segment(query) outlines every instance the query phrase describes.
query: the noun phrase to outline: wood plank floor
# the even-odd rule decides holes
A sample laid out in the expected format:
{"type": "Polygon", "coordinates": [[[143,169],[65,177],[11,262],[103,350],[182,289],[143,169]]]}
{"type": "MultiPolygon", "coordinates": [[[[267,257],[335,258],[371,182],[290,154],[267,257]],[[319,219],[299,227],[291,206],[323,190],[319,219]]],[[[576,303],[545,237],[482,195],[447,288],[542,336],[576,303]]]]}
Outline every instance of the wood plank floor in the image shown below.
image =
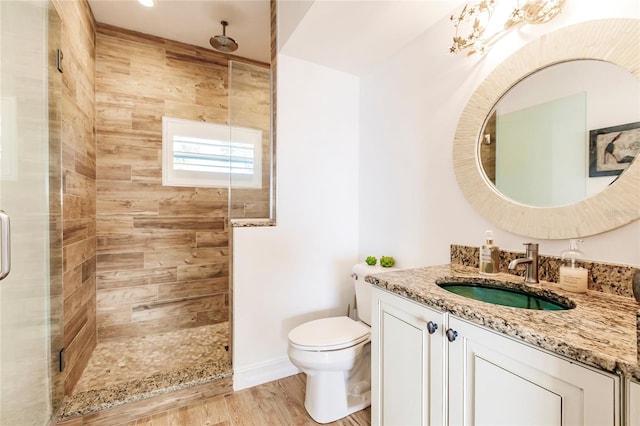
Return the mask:
{"type": "MultiPolygon", "coordinates": [[[[213,398],[205,401],[184,407],[154,414],[129,422],[120,424],[119,426],[250,426],[297,426],[316,425],[304,408],[304,394],[306,382],[306,377],[303,373],[230,394],[213,398]]],[[[369,426],[371,422],[371,412],[368,408],[329,424],[337,426],[369,426]]]]}

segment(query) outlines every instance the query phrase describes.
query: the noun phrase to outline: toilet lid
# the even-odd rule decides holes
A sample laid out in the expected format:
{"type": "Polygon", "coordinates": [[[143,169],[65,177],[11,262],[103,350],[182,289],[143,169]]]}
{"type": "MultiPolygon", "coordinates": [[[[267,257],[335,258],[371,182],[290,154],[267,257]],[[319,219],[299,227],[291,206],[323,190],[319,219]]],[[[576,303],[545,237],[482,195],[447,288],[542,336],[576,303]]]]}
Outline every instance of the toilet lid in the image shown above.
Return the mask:
{"type": "Polygon", "coordinates": [[[345,316],[319,319],[305,323],[291,330],[288,336],[289,342],[293,345],[304,350],[337,350],[355,345],[369,338],[370,334],[370,328],[360,322],[355,321],[345,316]]]}

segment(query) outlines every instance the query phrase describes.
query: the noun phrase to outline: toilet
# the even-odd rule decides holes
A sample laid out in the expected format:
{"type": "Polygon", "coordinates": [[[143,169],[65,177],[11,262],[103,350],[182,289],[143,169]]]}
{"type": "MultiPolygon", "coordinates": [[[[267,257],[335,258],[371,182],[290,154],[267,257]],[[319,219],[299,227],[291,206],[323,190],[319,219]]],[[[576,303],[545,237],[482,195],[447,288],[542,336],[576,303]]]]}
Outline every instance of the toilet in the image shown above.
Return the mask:
{"type": "Polygon", "coordinates": [[[299,325],[288,333],[288,356],[292,363],[307,375],[305,402],[305,407],[311,417],[318,423],[329,423],[349,415],[371,405],[371,386],[370,335],[372,290],[370,285],[363,280],[366,275],[390,270],[364,264],[354,265],[352,276],[354,280],[358,322],[346,316],[332,317],[315,320],[299,325]]]}

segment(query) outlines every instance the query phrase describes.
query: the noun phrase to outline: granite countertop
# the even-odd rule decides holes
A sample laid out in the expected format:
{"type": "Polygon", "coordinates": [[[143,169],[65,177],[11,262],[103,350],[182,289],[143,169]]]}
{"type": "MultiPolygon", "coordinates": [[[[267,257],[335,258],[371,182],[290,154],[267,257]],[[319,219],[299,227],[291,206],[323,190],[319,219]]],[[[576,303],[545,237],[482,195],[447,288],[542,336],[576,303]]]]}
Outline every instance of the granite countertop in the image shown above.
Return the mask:
{"type": "Polygon", "coordinates": [[[477,269],[459,265],[443,265],[413,269],[391,271],[368,275],[365,281],[401,296],[459,317],[546,350],[597,368],[640,381],[640,366],[638,362],[638,349],[636,332],[638,305],[633,298],[590,291],[585,294],[572,293],[561,290],[555,283],[525,284],[523,278],[502,272],[494,276],[480,275],[477,269]],[[506,307],[478,301],[454,294],[437,286],[436,281],[450,278],[454,281],[469,278],[478,278],[486,282],[504,282],[506,286],[527,289],[539,294],[548,295],[552,292],[575,303],[575,308],[561,311],[543,311],[506,307]]]}

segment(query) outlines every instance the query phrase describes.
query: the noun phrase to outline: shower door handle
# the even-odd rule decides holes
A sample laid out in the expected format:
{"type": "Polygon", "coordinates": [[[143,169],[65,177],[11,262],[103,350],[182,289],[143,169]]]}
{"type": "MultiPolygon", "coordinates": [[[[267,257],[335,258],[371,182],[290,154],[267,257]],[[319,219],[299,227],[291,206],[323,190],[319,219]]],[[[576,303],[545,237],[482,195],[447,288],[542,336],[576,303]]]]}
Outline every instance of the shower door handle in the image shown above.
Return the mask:
{"type": "Polygon", "coordinates": [[[6,278],[11,269],[11,247],[10,224],[10,219],[8,214],[0,209],[0,230],[1,234],[0,245],[0,280],[6,278]]]}

